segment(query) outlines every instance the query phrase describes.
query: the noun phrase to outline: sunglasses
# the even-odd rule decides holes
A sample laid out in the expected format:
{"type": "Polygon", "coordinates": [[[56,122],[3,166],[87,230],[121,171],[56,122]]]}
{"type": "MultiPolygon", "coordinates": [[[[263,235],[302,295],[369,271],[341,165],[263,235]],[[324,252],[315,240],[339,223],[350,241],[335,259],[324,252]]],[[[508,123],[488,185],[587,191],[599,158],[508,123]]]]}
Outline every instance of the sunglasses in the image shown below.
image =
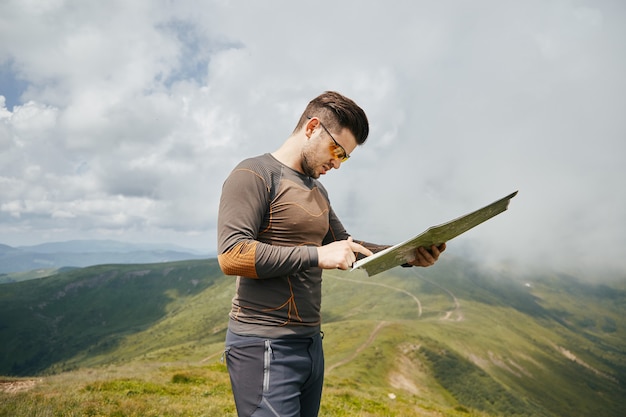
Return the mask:
{"type": "MultiPolygon", "coordinates": [[[[343,146],[338,143],[330,132],[318,118],[320,124],[322,127],[330,137],[333,142],[335,146],[335,154],[340,161],[343,162],[347,161],[350,157],[350,156],[343,147],[343,146]]],[[[309,120],[312,117],[308,117],[309,120]]]]}

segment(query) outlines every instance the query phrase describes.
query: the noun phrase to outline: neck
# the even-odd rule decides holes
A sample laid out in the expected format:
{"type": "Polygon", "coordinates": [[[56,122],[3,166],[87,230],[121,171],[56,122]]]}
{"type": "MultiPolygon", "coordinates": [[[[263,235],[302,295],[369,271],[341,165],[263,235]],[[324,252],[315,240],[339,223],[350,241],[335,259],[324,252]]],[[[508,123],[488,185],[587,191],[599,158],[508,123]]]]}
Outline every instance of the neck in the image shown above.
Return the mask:
{"type": "Polygon", "coordinates": [[[285,165],[303,174],[302,166],[301,157],[301,151],[302,147],[299,138],[296,136],[291,136],[286,140],[280,148],[273,152],[272,151],[272,156],[285,165]]]}

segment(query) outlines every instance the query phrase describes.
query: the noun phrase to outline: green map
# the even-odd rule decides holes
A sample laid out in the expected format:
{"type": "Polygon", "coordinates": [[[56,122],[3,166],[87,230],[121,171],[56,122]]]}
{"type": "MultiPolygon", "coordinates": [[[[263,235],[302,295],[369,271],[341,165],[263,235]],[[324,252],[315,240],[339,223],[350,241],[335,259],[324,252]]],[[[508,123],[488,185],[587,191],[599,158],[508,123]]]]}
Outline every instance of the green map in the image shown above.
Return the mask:
{"type": "Polygon", "coordinates": [[[437,246],[448,241],[495,216],[501,213],[507,209],[510,201],[517,193],[517,191],[482,208],[458,218],[443,224],[431,227],[422,233],[406,241],[395,245],[357,262],[353,266],[352,271],[359,269],[364,269],[367,273],[369,277],[389,269],[412,261],[416,257],[414,256],[415,250],[419,247],[424,247],[429,248],[433,245],[437,246]]]}

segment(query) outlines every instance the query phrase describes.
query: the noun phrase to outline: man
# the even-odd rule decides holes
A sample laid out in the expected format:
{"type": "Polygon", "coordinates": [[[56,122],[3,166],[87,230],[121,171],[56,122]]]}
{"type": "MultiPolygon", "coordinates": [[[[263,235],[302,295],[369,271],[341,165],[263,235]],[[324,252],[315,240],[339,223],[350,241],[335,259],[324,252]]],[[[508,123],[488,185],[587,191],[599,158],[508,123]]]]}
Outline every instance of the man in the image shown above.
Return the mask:
{"type": "MultiPolygon", "coordinates": [[[[369,131],[368,120],[363,110],[350,99],[335,92],[326,92],[309,103],[290,137],[274,152],[245,160],[236,167],[224,183],[218,217],[218,259],[223,272],[228,275],[237,275],[236,293],[232,301],[225,353],[238,414],[247,417],[312,417],[318,415],[324,374],[324,364],[320,323],[322,269],[349,269],[358,257],[368,256],[388,246],[363,242],[357,243],[346,231],[331,207],[326,190],[317,179],[332,169],[338,169],[367,138],[369,131]]],[[[412,266],[429,266],[434,264],[445,247],[445,243],[439,247],[417,249],[412,266]]]]}

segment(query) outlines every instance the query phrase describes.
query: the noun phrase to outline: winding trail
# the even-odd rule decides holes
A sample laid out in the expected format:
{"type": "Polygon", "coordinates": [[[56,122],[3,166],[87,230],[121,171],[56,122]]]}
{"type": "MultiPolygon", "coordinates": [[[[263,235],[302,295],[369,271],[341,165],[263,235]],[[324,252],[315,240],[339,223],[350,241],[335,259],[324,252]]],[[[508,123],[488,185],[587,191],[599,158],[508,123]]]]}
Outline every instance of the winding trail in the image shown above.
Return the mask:
{"type": "Polygon", "coordinates": [[[404,289],[386,284],[375,282],[369,282],[361,280],[352,279],[333,276],[332,279],[343,281],[352,282],[360,284],[376,286],[383,287],[389,289],[406,294],[410,297],[416,302],[418,309],[418,318],[422,316],[422,305],[419,299],[415,295],[404,289]]]}
{"type": "Polygon", "coordinates": [[[452,300],[453,304],[453,308],[447,311],[446,312],[445,316],[440,319],[442,320],[446,320],[461,321],[465,318],[461,310],[461,305],[457,297],[451,291],[444,287],[438,284],[426,279],[416,272],[415,274],[418,278],[427,283],[434,286],[444,292],[448,294],[452,300]],[[456,319],[451,317],[456,314],[456,319]]]}
{"type": "MultiPolygon", "coordinates": [[[[392,286],[387,284],[375,282],[369,282],[353,279],[333,276],[332,278],[341,281],[351,282],[360,284],[376,286],[385,288],[408,295],[416,303],[418,312],[416,317],[420,318],[422,315],[422,305],[419,299],[412,293],[402,288],[392,286]]],[[[381,329],[389,323],[382,320],[372,332],[367,340],[349,357],[333,365],[326,369],[326,372],[330,372],[337,367],[341,366],[355,359],[360,352],[361,352],[371,344],[381,329]]],[[[203,359],[199,362],[203,363],[207,362],[223,353],[223,351],[218,351],[203,359]]]]}
{"type": "Polygon", "coordinates": [[[212,354],[205,358],[201,360],[200,359],[200,363],[204,363],[207,362],[212,359],[221,355],[224,353],[224,349],[221,349],[221,350],[217,352],[212,354]]]}
{"type": "MultiPolygon", "coordinates": [[[[368,285],[381,287],[408,295],[417,305],[417,317],[421,318],[423,311],[421,302],[417,296],[410,292],[402,288],[378,282],[369,282],[361,280],[332,276],[331,279],[335,279],[341,281],[356,283],[363,285],[368,285]]],[[[366,341],[362,344],[348,357],[326,368],[326,372],[331,372],[336,368],[345,365],[353,360],[374,341],[380,331],[390,323],[386,321],[381,321],[373,330],[366,341]]],[[[437,284],[422,277],[419,273],[415,272],[416,276],[423,281],[434,286],[449,295],[453,302],[453,308],[445,312],[445,316],[440,320],[450,320],[459,321],[463,320],[463,316],[460,303],[457,297],[449,290],[437,284]],[[451,318],[456,313],[456,319],[451,318]]],[[[207,362],[222,354],[222,349],[201,360],[201,363],[207,362]]]]}
{"type": "Polygon", "coordinates": [[[370,334],[367,340],[362,344],[348,357],[326,368],[325,372],[329,373],[336,368],[344,365],[350,362],[355,359],[358,355],[372,343],[382,328],[389,324],[389,322],[383,321],[376,326],[370,334]]]}
{"type": "MultiPolygon", "coordinates": [[[[445,312],[445,316],[439,319],[444,320],[462,321],[464,317],[461,310],[461,305],[457,297],[449,290],[441,286],[422,277],[419,273],[415,272],[416,276],[423,281],[434,286],[449,295],[453,303],[453,308],[445,312]],[[456,315],[455,319],[452,315],[456,315]]],[[[326,368],[326,373],[329,373],[338,367],[345,365],[353,360],[374,341],[378,334],[389,322],[385,321],[381,321],[373,330],[366,341],[362,344],[348,357],[326,368]]],[[[367,285],[377,286],[389,289],[406,294],[414,300],[418,309],[418,318],[422,317],[422,305],[419,299],[413,294],[405,289],[382,283],[376,282],[369,282],[361,280],[333,276],[332,279],[349,282],[367,285]]]]}

